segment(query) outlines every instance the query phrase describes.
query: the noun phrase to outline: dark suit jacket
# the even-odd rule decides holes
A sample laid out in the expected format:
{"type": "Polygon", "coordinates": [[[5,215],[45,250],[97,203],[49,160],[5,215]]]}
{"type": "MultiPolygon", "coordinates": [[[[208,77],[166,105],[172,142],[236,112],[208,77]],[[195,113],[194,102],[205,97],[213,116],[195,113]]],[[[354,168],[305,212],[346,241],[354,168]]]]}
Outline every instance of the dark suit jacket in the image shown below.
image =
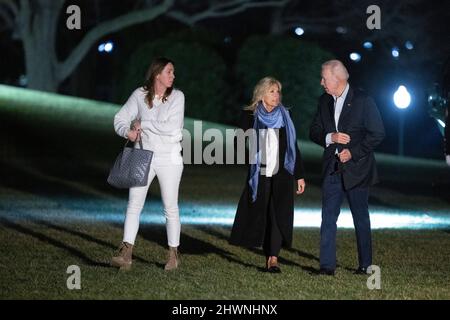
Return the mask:
{"type": "Polygon", "coordinates": [[[368,96],[361,91],[354,89],[350,85],[338,123],[338,128],[336,128],[334,118],[334,104],[333,97],[326,93],[321,96],[319,100],[318,109],[310,128],[310,139],[325,148],[323,155],[323,175],[333,159],[337,146],[339,153],[345,148],[349,149],[352,155],[352,159],[343,165],[343,180],[345,189],[349,190],[357,186],[368,186],[378,182],[375,159],[373,154],[374,150],[381,142],[385,135],[384,128],[380,114],[373,99],[368,96]],[[348,145],[331,144],[326,148],[326,135],[337,131],[348,134],[351,140],[348,145]]]}

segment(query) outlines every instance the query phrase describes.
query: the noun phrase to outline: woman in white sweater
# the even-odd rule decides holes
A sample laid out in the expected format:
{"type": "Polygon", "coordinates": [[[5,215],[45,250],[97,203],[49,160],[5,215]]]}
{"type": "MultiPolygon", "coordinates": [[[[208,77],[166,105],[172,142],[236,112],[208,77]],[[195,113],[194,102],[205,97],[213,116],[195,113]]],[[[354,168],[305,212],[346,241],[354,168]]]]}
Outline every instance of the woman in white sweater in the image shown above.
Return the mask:
{"type": "Polygon", "coordinates": [[[159,181],[166,220],[166,228],[169,248],[168,259],[164,270],[171,270],[177,268],[180,262],[177,249],[179,245],[181,224],[180,224],[178,204],[178,192],[183,169],[183,163],[181,153],[181,144],[184,119],[184,94],[179,90],[173,88],[173,83],[175,78],[173,62],[165,58],[157,58],[152,63],[147,73],[146,81],[143,87],[136,89],[125,104],[115,116],[114,121],[115,130],[118,135],[134,142],[142,140],[143,148],[154,152],[147,183],[145,187],[134,187],[129,189],[129,199],[124,226],[124,237],[117,256],[112,257],[112,265],[127,270],[131,269],[132,260],[132,251],[138,230],[140,215],[144,205],[148,189],[156,175],[159,181]]]}

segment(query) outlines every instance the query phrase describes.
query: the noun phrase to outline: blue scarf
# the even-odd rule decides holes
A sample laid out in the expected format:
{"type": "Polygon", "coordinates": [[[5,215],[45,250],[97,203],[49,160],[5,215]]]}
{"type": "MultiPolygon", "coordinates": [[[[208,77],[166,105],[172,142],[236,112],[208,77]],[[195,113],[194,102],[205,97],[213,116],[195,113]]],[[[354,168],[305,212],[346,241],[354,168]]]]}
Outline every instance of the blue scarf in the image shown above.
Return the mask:
{"type": "MultiPolygon", "coordinates": [[[[259,135],[259,129],[271,128],[278,129],[282,127],[286,127],[287,142],[288,142],[285,156],[284,167],[290,174],[294,175],[294,170],[296,158],[296,151],[295,147],[296,139],[296,134],[293,122],[288,112],[283,105],[280,104],[269,113],[262,104],[262,102],[259,102],[256,109],[253,128],[256,135],[259,135]]],[[[261,168],[261,152],[259,146],[259,139],[256,137],[257,148],[250,169],[250,175],[249,184],[252,194],[252,202],[256,202],[259,177],[261,168]]]]}

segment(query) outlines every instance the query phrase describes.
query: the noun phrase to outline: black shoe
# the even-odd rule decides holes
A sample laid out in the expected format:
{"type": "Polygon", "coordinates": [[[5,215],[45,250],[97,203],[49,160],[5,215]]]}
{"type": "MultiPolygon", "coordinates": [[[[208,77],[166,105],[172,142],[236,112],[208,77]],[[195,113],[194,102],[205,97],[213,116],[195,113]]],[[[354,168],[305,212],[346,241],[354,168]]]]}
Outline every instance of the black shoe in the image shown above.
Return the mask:
{"type": "Polygon", "coordinates": [[[281,269],[277,266],[272,266],[268,268],[268,272],[271,273],[281,273],[281,269]]]}
{"type": "Polygon", "coordinates": [[[334,269],[330,269],[320,268],[319,273],[321,275],[326,275],[333,276],[335,275],[335,271],[334,269]]]}
{"type": "Polygon", "coordinates": [[[273,256],[275,259],[274,258],[273,260],[271,256],[268,256],[266,261],[267,272],[272,273],[281,273],[281,270],[278,264],[278,260],[277,257],[273,256]]]}
{"type": "Polygon", "coordinates": [[[354,270],[354,274],[362,275],[366,275],[369,274],[367,268],[365,268],[359,267],[355,272],[354,270]]]}

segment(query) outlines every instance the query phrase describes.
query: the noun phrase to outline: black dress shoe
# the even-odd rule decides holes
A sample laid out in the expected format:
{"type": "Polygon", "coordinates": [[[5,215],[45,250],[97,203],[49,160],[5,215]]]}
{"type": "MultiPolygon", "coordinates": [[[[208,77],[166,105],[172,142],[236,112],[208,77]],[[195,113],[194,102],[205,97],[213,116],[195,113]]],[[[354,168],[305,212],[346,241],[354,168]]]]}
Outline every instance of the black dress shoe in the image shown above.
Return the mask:
{"type": "Polygon", "coordinates": [[[335,274],[335,270],[331,269],[320,268],[319,273],[321,275],[325,275],[334,276],[335,274]]]}
{"type": "Polygon", "coordinates": [[[364,268],[360,267],[353,273],[356,274],[361,275],[365,275],[369,274],[367,270],[367,268],[364,268]]]}

